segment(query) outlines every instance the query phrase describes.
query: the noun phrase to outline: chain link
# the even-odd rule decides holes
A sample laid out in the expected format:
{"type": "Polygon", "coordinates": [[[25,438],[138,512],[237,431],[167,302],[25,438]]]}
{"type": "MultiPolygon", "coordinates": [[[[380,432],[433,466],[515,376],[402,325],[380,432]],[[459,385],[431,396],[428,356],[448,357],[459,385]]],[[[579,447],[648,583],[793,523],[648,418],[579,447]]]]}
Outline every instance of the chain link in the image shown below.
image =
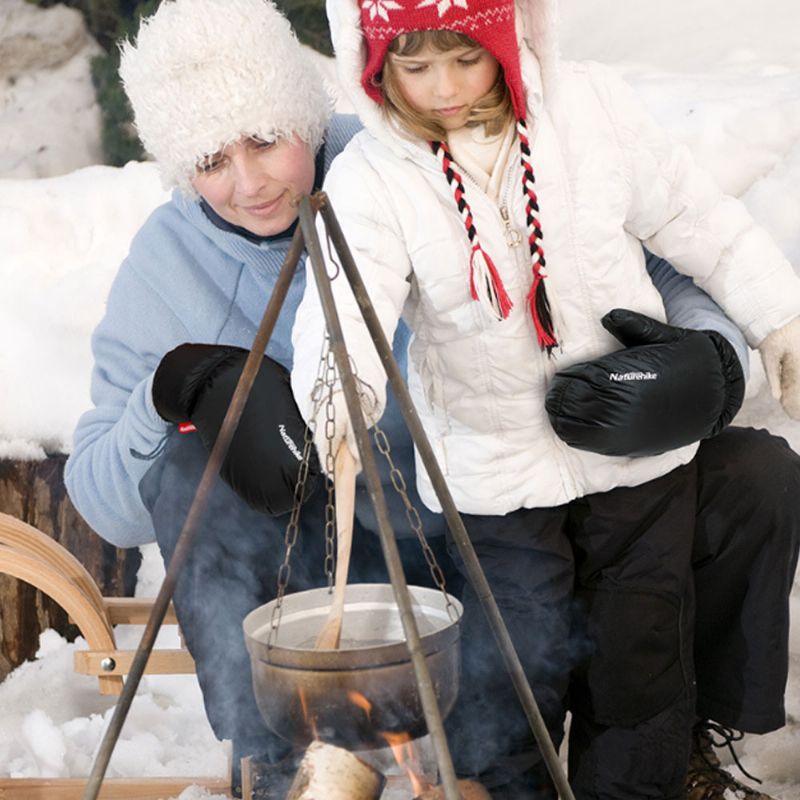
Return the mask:
{"type": "Polygon", "coordinates": [[[409,498],[407,486],[404,476],[394,462],[391,453],[391,449],[386,433],[375,423],[373,437],[378,450],[385,458],[389,466],[391,483],[403,503],[407,520],[411,529],[415,534],[420,544],[431,575],[435,584],[443,594],[447,612],[453,622],[457,622],[459,617],[458,613],[447,591],[445,575],[424,533],[422,521],[417,510],[409,498]]]}
{"type": "MultiPolygon", "coordinates": [[[[322,350],[317,376],[312,393],[313,408],[311,419],[306,425],[304,431],[302,458],[293,496],[293,503],[284,538],[284,558],[278,570],[276,598],[271,617],[270,630],[267,643],[268,648],[275,644],[282,614],[283,602],[291,576],[291,556],[300,534],[300,512],[305,496],[309,473],[312,449],[314,445],[315,420],[321,403],[322,391],[328,378],[330,363],[328,356],[330,354],[329,341],[327,337],[322,350]]],[[[328,484],[328,503],[332,506],[332,481],[326,477],[328,484]]],[[[328,585],[332,585],[333,565],[331,561],[328,585]]],[[[326,570],[328,566],[329,547],[326,537],[326,570]]],[[[326,536],[329,511],[326,505],[326,536]]],[[[329,550],[332,554],[332,543],[329,550]]]]}
{"type": "Polygon", "coordinates": [[[336,524],[335,500],[334,493],[335,455],[333,451],[333,441],[335,434],[335,406],[333,400],[334,389],[337,373],[334,355],[330,345],[329,337],[326,337],[326,342],[324,387],[326,391],[325,414],[325,435],[327,442],[327,450],[325,458],[325,475],[327,496],[325,510],[325,525],[324,529],[325,543],[325,557],[324,566],[329,592],[333,592],[335,563],[336,524]]]}

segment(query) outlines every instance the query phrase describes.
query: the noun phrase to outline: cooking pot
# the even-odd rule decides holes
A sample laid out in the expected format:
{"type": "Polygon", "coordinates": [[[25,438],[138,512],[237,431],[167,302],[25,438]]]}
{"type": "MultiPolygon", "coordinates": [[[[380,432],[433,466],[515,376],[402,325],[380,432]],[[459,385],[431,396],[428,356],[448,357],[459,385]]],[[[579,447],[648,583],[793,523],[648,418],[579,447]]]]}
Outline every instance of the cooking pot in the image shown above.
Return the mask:
{"type": "MultiPolygon", "coordinates": [[[[407,733],[414,739],[427,731],[412,664],[404,636],[401,619],[391,584],[352,584],[347,586],[340,648],[336,650],[314,650],[314,644],[329,612],[332,595],[326,587],[284,596],[280,621],[270,641],[270,634],[275,600],[252,611],[243,621],[245,640],[251,660],[254,691],[260,711],[268,727],[283,738],[303,746],[316,738],[351,749],[384,747],[387,743],[384,733],[407,733]]],[[[414,615],[442,717],[450,713],[458,693],[460,653],[459,630],[463,609],[459,601],[435,589],[409,587],[414,615]]]]}

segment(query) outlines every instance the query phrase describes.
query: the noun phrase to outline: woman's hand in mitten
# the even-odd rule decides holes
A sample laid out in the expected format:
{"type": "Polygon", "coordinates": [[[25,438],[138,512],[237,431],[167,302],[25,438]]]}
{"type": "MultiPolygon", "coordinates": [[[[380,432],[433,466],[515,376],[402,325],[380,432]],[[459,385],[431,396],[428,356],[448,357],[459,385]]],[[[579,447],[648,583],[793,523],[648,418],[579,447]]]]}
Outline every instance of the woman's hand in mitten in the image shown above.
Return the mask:
{"type": "Polygon", "coordinates": [[[773,396],[780,401],[786,413],[795,420],[800,420],[800,317],[792,321],[767,336],[758,348],[762,359],[767,377],[773,396]]]}
{"type": "MultiPolygon", "coordinates": [[[[305,424],[297,408],[290,388],[288,371],[269,357],[264,356],[219,474],[254,509],[273,515],[284,514],[292,508],[303,453],[305,424]]],[[[246,349],[222,345],[184,344],[165,354],[154,375],[152,394],[156,410],[167,421],[178,423],[191,421],[209,452],[214,445],[248,355],[246,349]]],[[[313,492],[319,470],[316,454],[311,447],[308,480],[304,500],[313,492]]]]}
{"type": "Polygon", "coordinates": [[[614,456],[643,456],[659,454],[717,434],[729,424],[741,406],[744,395],[744,375],[736,353],[724,337],[713,331],[699,331],[671,326],[630,310],[614,309],[602,319],[603,325],[627,348],[588,362],[574,365],[556,374],[546,396],[546,408],[555,432],[568,444],[579,449],[614,456]]]}

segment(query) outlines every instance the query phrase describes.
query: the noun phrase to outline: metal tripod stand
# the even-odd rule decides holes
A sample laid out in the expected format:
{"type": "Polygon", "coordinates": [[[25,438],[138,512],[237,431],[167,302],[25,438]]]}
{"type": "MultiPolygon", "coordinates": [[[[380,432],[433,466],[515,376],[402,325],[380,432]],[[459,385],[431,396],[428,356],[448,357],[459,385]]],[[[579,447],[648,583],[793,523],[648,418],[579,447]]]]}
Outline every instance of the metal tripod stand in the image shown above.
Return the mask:
{"type": "Polygon", "coordinates": [[[83,800],[97,800],[107,767],[168,607],[219,470],[226,455],[304,248],[306,248],[319,292],[330,340],[369,492],[375,511],[381,543],[415,674],[426,724],[434,748],[445,800],[459,800],[456,777],[441,716],[421,642],[404,573],[358,395],[355,377],[351,368],[314,221],[315,213],[319,211],[399,404],[404,419],[432,483],[471,584],[479,598],[545,763],[562,800],[575,800],[509,634],[413,404],[404,381],[328,199],[322,192],[300,202],[300,221],[258,329],[241,376],[199,484],[131,666],[130,672],[98,751],[85,791],[83,800]]]}

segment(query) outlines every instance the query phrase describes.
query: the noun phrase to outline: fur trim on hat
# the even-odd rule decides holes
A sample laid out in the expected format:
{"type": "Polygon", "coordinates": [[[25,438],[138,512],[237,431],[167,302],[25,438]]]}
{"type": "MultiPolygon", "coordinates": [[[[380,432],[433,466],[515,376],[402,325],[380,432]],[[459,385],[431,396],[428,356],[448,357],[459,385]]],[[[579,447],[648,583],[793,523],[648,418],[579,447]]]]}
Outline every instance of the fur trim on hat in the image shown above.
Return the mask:
{"type": "Polygon", "coordinates": [[[190,182],[199,160],[245,135],[265,138],[297,136],[317,151],[332,112],[332,102],[324,87],[323,80],[301,48],[287,20],[269,0],[165,0],[154,15],[143,20],[135,43],[122,42],[120,76],[134,111],[136,128],[146,149],[158,163],[165,188],[177,187],[190,196],[195,194],[190,182]]]}

